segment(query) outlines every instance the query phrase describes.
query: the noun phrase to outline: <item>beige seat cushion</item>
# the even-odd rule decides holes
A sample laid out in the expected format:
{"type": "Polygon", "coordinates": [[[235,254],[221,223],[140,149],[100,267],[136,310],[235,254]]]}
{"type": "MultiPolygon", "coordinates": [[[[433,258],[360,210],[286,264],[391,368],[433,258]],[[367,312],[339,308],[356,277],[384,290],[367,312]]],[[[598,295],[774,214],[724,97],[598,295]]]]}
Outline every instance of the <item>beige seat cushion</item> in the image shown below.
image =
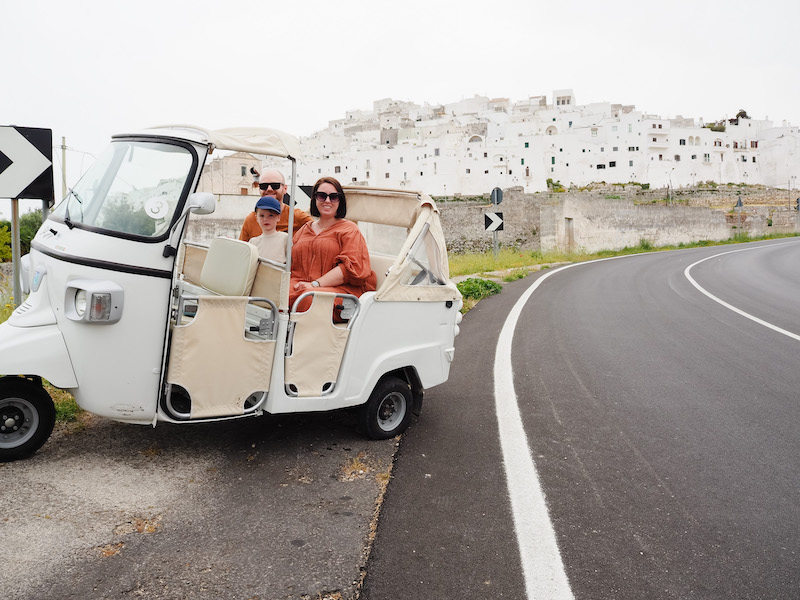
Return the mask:
{"type": "Polygon", "coordinates": [[[201,274],[200,282],[203,287],[222,296],[248,296],[251,290],[258,265],[258,251],[255,246],[244,241],[225,238],[216,238],[211,241],[201,274]]]}

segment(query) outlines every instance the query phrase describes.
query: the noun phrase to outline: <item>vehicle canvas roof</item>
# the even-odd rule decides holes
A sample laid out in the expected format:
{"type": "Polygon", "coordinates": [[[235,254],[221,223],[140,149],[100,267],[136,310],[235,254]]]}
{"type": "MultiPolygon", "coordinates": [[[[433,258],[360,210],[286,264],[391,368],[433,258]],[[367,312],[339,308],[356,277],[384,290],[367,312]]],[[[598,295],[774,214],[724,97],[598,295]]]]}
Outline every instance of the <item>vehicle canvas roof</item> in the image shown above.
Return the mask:
{"type": "Polygon", "coordinates": [[[302,153],[298,139],[292,135],[276,129],[249,127],[241,127],[212,130],[192,125],[165,125],[144,130],[138,134],[168,137],[207,144],[214,150],[239,151],[282,158],[292,158],[302,162],[302,153]]]}

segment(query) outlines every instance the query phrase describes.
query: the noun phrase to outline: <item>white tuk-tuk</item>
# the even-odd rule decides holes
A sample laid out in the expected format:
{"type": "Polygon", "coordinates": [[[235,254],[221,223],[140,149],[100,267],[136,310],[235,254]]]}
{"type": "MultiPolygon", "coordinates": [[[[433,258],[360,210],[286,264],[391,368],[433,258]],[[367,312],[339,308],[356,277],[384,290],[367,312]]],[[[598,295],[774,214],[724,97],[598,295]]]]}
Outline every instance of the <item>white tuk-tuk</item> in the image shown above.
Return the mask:
{"type": "Polygon", "coordinates": [[[423,390],[447,381],[460,319],[461,296],[449,276],[446,250],[436,206],[428,196],[417,192],[346,186],[347,218],[358,224],[367,240],[378,289],[358,297],[310,291],[311,307],[300,313],[288,305],[292,239],[289,235],[286,264],[259,258],[254,245],[230,238],[215,238],[207,245],[185,240],[189,215],[213,213],[217,201],[211,193],[195,193],[206,158],[215,150],[239,151],[286,159],[291,163],[291,199],[296,195],[296,158],[300,156],[298,140],[279,131],[260,129],[205,130],[177,125],[114,137],[108,149],[45,221],[32,242],[23,285],[28,296],[0,328],[0,462],[28,456],[41,447],[52,431],[55,415],[53,402],[42,386],[42,379],[71,392],[82,409],[111,419],[140,424],[209,422],[257,415],[319,411],[359,407],[359,425],[367,436],[378,439],[398,435],[421,409],[423,390]]]}

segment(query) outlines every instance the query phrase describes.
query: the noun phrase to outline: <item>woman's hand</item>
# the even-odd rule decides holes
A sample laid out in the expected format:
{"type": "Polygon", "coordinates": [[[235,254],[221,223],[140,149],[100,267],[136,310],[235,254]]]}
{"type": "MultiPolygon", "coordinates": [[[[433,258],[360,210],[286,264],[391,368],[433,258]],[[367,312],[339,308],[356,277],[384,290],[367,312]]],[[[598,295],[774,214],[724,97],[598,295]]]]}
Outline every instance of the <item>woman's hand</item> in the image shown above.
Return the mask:
{"type": "Polygon", "coordinates": [[[314,286],[312,286],[311,282],[303,281],[299,281],[294,285],[294,289],[297,291],[305,291],[310,289],[314,289],[314,286]]]}

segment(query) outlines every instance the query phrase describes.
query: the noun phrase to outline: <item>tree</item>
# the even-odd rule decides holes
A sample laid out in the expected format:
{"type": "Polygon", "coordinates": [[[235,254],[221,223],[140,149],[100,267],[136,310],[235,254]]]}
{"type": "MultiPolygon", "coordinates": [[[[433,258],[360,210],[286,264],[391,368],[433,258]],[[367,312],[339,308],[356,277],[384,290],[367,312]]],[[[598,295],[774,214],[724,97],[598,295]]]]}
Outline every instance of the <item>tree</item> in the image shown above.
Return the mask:
{"type": "MultiPolygon", "coordinates": [[[[19,220],[20,234],[20,247],[21,255],[29,253],[31,241],[36,234],[42,223],[42,214],[40,209],[21,215],[19,220]]],[[[11,260],[11,223],[8,221],[0,221],[0,261],[4,261],[11,260]],[[7,249],[8,257],[4,259],[7,245],[7,249]],[[5,231],[5,236],[1,232],[5,231]]]]}
{"type": "Polygon", "coordinates": [[[738,119],[750,119],[750,118],[745,110],[746,109],[741,109],[737,112],[736,117],[738,119]]]}
{"type": "Polygon", "coordinates": [[[0,262],[7,262],[12,259],[10,227],[6,227],[4,223],[0,221],[0,262]]]}

